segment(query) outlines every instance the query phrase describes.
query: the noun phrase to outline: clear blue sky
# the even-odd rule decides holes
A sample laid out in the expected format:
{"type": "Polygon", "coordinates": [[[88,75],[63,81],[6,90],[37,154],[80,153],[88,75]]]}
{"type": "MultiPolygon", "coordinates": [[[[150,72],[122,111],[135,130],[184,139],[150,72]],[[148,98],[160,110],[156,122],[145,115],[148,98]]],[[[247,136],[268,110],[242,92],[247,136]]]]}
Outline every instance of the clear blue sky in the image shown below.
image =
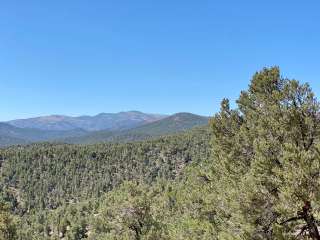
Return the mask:
{"type": "Polygon", "coordinates": [[[12,0],[0,2],[0,119],[5,120],[51,114],[81,115],[130,110],[138,110],[146,112],[167,113],[186,111],[206,115],[211,115],[218,110],[220,100],[224,97],[228,97],[232,100],[236,99],[240,91],[246,88],[253,73],[265,66],[279,65],[284,76],[310,83],[316,93],[320,95],[320,0],[298,0],[241,1],[187,0],[56,0],[52,1],[34,0],[23,1],[12,0]]]}

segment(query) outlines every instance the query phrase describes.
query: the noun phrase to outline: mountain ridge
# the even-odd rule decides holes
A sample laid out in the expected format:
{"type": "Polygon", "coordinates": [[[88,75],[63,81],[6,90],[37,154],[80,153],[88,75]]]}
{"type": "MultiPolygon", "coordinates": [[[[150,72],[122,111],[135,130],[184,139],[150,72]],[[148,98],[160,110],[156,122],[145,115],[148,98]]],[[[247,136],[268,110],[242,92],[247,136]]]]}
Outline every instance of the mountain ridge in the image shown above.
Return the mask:
{"type": "Polygon", "coordinates": [[[181,132],[200,126],[207,125],[210,117],[206,117],[190,113],[182,112],[181,113],[177,113],[160,120],[142,125],[137,127],[125,130],[119,131],[114,132],[106,130],[91,132],[86,135],[64,139],[62,141],[67,143],[86,144],[91,144],[101,142],[119,142],[138,141],[158,137],[165,135],[169,135],[181,132]]]}
{"type": "Polygon", "coordinates": [[[125,142],[136,141],[154,138],[161,136],[174,134],[185,131],[198,126],[206,125],[210,118],[190,113],[177,113],[169,116],[158,114],[147,114],[136,111],[122,112],[116,114],[116,119],[113,114],[101,113],[95,116],[94,120],[97,121],[96,126],[104,126],[103,130],[96,130],[95,132],[89,122],[93,120],[91,116],[83,116],[77,117],[77,120],[86,119],[90,119],[85,128],[76,128],[76,126],[72,125],[72,121],[68,123],[64,120],[69,116],[59,115],[53,115],[42,117],[26,119],[27,124],[20,123],[19,127],[13,125],[6,122],[0,124],[0,147],[6,147],[12,145],[16,145],[40,142],[59,142],[75,144],[89,144],[103,142],[125,142]],[[62,120],[62,130],[57,130],[54,124],[62,120]],[[35,129],[32,121],[36,118],[36,123],[41,124],[35,129]],[[48,124],[47,119],[53,120],[52,125],[48,124]],[[45,121],[45,127],[42,129],[41,121],[45,121]],[[63,128],[69,124],[73,126],[70,128],[63,128]]]}
{"type": "Polygon", "coordinates": [[[147,123],[159,120],[163,118],[167,117],[167,115],[145,113],[137,111],[127,111],[129,112],[107,113],[100,113],[96,115],[92,116],[86,115],[74,117],[69,116],[65,115],[54,115],[42,116],[30,118],[22,119],[18,119],[5,122],[6,123],[16,127],[25,128],[31,128],[43,130],[61,131],[77,129],[82,129],[86,131],[113,130],[129,129],[147,123]]]}

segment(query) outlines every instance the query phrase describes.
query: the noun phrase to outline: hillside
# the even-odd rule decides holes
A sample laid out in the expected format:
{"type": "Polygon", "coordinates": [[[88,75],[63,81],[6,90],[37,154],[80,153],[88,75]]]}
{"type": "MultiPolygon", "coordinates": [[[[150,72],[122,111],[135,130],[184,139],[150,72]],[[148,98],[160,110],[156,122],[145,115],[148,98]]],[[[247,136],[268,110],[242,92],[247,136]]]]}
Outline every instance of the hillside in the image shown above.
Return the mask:
{"type": "Polygon", "coordinates": [[[120,142],[136,141],[154,138],[156,137],[182,132],[198,126],[203,126],[208,124],[209,118],[189,113],[178,113],[163,119],[131,129],[122,131],[115,132],[107,131],[99,131],[88,134],[84,136],[65,139],[64,142],[70,143],[85,144],[90,144],[100,142],[109,142],[113,141],[120,142]]]}
{"type": "Polygon", "coordinates": [[[124,112],[112,117],[107,117],[108,114],[103,114],[93,120],[92,117],[79,117],[83,119],[88,118],[95,123],[90,127],[86,124],[85,129],[92,129],[93,125],[98,123],[100,127],[110,128],[114,130],[88,131],[78,128],[72,128],[77,125],[73,125],[69,130],[46,130],[49,129],[62,129],[66,126],[72,126],[63,121],[64,117],[55,116],[49,118],[56,121],[60,118],[61,122],[51,125],[41,117],[36,119],[31,119],[24,121],[17,120],[14,124],[23,127],[17,127],[7,123],[0,123],[0,147],[38,142],[60,142],[80,144],[107,142],[125,142],[143,140],[165,135],[181,132],[197,126],[207,125],[208,118],[188,113],[180,113],[161,119],[163,115],[148,115],[138,112],[124,112]],[[39,128],[29,128],[26,126],[34,126],[39,128]],[[39,121],[46,125],[38,125],[39,121]]]}
{"type": "Polygon", "coordinates": [[[95,116],[84,116],[74,117],[59,115],[55,115],[24,119],[13,120],[8,122],[7,123],[13,126],[21,128],[30,128],[43,130],[56,131],[67,131],[77,129],[82,129],[88,131],[94,131],[105,130],[116,131],[135,127],[152,122],[159,120],[167,116],[164,115],[156,114],[148,114],[136,111],[128,111],[130,112],[110,113],[102,113],[95,116]]]}
{"type": "Polygon", "coordinates": [[[168,134],[180,132],[190,129],[197,126],[207,125],[209,120],[209,118],[189,113],[178,113],[158,121],[138,127],[134,129],[129,130],[128,133],[133,134],[138,133],[136,134],[143,133],[152,136],[159,136],[164,134],[168,134]]]}
{"type": "Polygon", "coordinates": [[[15,127],[5,123],[0,123],[0,145],[1,147],[5,146],[35,142],[55,140],[61,138],[81,136],[87,133],[87,132],[81,129],[75,129],[67,131],[49,131],[36,129],[26,128],[21,128],[15,127]]]}
{"type": "Polygon", "coordinates": [[[84,146],[61,144],[34,144],[26,146],[12,147],[0,150],[0,157],[4,162],[1,169],[0,185],[9,195],[13,194],[12,189],[19,192],[21,205],[17,206],[22,212],[23,208],[41,208],[53,209],[68,201],[78,201],[100,196],[125,180],[142,179],[150,183],[159,177],[169,179],[175,178],[187,164],[199,161],[208,156],[208,146],[209,132],[206,127],[195,129],[189,132],[168,137],[163,137],[155,140],[122,144],[113,143],[84,146]]]}
{"type": "Polygon", "coordinates": [[[26,140],[13,137],[9,136],[2,135],[1,137],[0,135],[0,147],[6,147],[14,145],[27,144],[28,142],[26,140]]]}

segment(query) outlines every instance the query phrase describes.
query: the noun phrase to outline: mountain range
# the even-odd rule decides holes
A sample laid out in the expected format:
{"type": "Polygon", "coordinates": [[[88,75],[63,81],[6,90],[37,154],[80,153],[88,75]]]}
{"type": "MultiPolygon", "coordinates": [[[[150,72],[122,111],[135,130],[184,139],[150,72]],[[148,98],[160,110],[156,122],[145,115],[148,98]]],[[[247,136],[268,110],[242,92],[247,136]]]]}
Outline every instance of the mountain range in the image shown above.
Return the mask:
{"type": "Polygon", "coordinates": [[[7,123],[13,126],[21,128],[33,128],[42,130],[57,131],[64,131],[78,129],[82,129],[86,131],[93,131],[106,130],[115,131],[133,128],[141,125],[163,119],[168,115],[154,114],[148,114],[137,111],[128,111],[130,112],[108,113],[101,113],[95,116],[85,116],[73,117],[61,115],[55,115],[24,119],[13,120],[8,122],[7,123]]]}
{"type": "Polygon", "coordinates": [[[180,132],[199,126],[206,125],[210,118],[189,113],[178,113],[170,116],[158,114],[148,114],[136,111],[128,111],[130,112],[110,113],[102,113],[95,116],[86,116],[74,117],[59,115],[55,115],[24,119],[14,120],[2,123],[0,123],[0,146],[6,146],[36,142],[50,141],[70,143],[83,144],[103,142],[110,142],[115,141],[122,142],[142,140],[180,132]]]}

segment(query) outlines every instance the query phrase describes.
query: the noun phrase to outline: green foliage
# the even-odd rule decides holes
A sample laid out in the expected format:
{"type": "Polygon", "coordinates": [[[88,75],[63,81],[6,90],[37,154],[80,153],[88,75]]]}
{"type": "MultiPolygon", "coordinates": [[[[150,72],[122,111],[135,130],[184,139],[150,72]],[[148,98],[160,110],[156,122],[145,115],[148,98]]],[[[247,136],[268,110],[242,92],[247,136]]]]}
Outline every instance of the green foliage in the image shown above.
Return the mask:
{"type": "Polygon", "coordinates": [[[193,161],[198,162],[204,157],[208,157],[209,153],[207,143],[209,136],[208,129],[195,129],[190,133],[169,137],[165,137],[151,141],[122,144],[104,144],[83,146],[69,145],[39,144],[9,148],[0,151],[0,155],[4,161],[1,172],[0,183],[6,194],[13,196],[17,200],[18,208],[22,211],[35,209],[54,209],[68,202],[77,202],[94,197],[99,197],[124,181],[139,179],[149,183],[153,182],[158,177],[172,179],[180,173],[184,166],[193,161]]]}
{"type": "Polygon", "coordinates": [[[107,194],[104,200],[99,201],[101,203],[98,213],[94,219],[94,223],[92,239],[166,239],[170,240],[181,239],[217,239],[217,234],[215,220],[215,211],[212,202],[212,195],[210,194],[212,183],[205,179],[201,174],[197,166],[193,164],[184,170],[184,174],[175,180],[169,181],[160,179],[150,187],[142,183],[132,182],[127,182],[118,188],[107,194]]]}
{"type": "MultiPolygon", "coordinates": [[[[159,179],[174,179],[182,174],[185,167],[192,163],[198,163],[209,157],[210,151],[208,144],[210,133],[206,127],[192,130],[192,131],[174,136],[164,137],[150,141],[121,144],[103,144],[83,146],[54,144],[35,144],[28,146],[11,147],[0,151],[0,156],[3,162],[1,172],[0,182],[2,187],[2,195],[11,202],[15,212],[20,214],[23,224],[19,232],[19,237],[26,240],[31,239],[55,239],[59,237],[70,239],[78,239],[90,237],[95,233],[93,223],[98,221],[97,214],[109,206],[110,209],[120,209],[121,197],[107,205],[101,204],[107,202],[104,197],[107,192],[114,196],[119,194],[127,188],[120,186],[126,181],[140,182],[141,189],[146,190],[150,187],[159,179]]],[[[158,233],[155,229],[159,229],[160,215],[153,213],[154,204],[147,220],[155,219],[152,226],[147,225],[141,230],[145,239],[154,239],[154,236],[167,236],[162,231],[158,233]]],[[[138,196],[132,200],[137,201],[138,207],[141,202],[138,196]]],[[[101,231],[97,237],[103,237],[106,232],[101,231]]],[[[162,190],[157,189],[158,196],[162,196],[162,190]]],[[[146,191],[146,195],[142,196],[155,196],[146,191]]],[[[119,212],[115,212],[112,216],[116,217],[119,212]]],[[[104,229],[105,225],[97,227],[104,229]]],[[[126,193],[122,193],[124,199],[126,193]]],[[[127,234],[133,233],[128,230],[127,234]]],[[[124,225],[123,229],[127,229],[124,225]]]]}
{"type": "Polygon", "coordinates": [[[96,221],[94,230],[96,235],[102,235],[103,239],[131,239],[135,240],[144,239],[161,239],[164,235],[163,231],[164,229],[160,222],[156,220],[152,210],[152,202],[154,198],[155,191],[148,191],[149,186],[136,182],[125,182],[121,187],[107,195],[102,204],[102,207],[96,221]]]}
{"type": "MultiPolygon", "coordinates": [[[[275,67],[256,73],[252,80],[248,91],[243,91],[238,101],[238,109],[230,110],[227,99],[222,102],[221,112],[212,119],[211,124],[214,135],[214,174],[219,177],[215,187],[217,199],[216,203],[218,214],[222,220],[222,227],[221,236],[229,236],[233,239],[288,239],[293,236],[295,229],[291,226],[279,226],[280,222],[294,216],[306,201],[311,201],[315,207],[319,201],[319,142],[319,105],[307,84],[300,85],[298,81],[281,78],[279,69],[275,67]]],[[[314,208],[315,214],[319,212],[314,208]]]]}
{"type": "Polygon", "coordinates": [[[315,239],[316,229],[320,215],[320,107],[308,85],[281,77],[279,67],[264,69],[254,75],[247,91],[241,92],[236,109],[231,109],[228,99],[222,100],[220,112],[210,120],[210,128],[200,128],[178,135],[140,142],[121,144],[102,144],[85,146],[45,144],[9,148],[0,151],[0,157],[2,164],[0,181],[3,198],[10,202],[15,212],[21,215],[21,228],[18,232],[19,239],[29,240],[40,239],[104,240],[108,239],[127,240],[150,240],[237,239],[241,240],[278,239],[294,239],[306,227],[300,239],[315,239]]]}
{"type": "Polygon", "coordinates": [[[16,230],[16,221],[10,212],[9,206],[3,202],[0,202],[0,240],[13,240],[17,239],[16,230]]]}

